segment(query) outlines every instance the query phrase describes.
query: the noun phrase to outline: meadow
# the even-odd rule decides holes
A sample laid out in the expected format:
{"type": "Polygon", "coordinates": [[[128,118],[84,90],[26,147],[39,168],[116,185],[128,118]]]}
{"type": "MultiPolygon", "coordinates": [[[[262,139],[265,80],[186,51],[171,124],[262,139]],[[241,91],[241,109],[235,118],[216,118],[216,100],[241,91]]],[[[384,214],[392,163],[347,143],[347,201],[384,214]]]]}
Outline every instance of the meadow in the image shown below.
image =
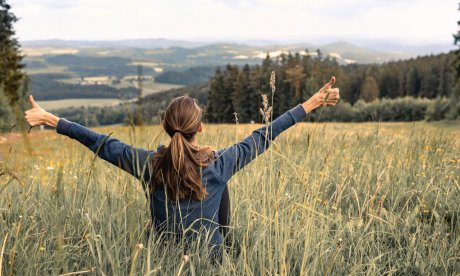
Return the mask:
{"type": "MultiPolygon", "coordinates": [[[[383,275],[460,274],[460,125],[459,121],[447,123],[364,123],[360,124],[330,123],[298,124],[282,134],[271,146],[269,150],[234,176],[229,183],[232,208],[231,228],[232,248],[225,254],[221,265],[211,265],[199,245],[185,253],[174,245],[163,245],[153,233],[147,241],[149,219],[148,203],[139,182],[126,173],[99,159],[77,142],[50,131],[33,131],[27,135],[9,134],[0,139],[0,275],[67,274],[128,275],[212,275],[307,275],[352,274],[383,275]]],[[[116,126],[95,129],[138,147],[153,149],[160,143],[167,144],[168,139],[159,126],[131,127],[116,126]]],[[[198,140],[217,149],[231,145],[248,135],[257,125],[207,125],[198,140]]]]}

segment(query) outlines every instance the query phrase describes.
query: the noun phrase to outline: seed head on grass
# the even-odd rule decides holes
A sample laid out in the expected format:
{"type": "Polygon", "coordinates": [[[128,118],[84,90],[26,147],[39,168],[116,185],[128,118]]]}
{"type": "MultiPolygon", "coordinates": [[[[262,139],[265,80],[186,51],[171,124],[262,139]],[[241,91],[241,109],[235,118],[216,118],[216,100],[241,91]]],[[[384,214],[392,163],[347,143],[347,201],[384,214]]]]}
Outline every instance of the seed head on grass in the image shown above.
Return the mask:
{"type": "Polygon", "coordinates": [[[235,123],[238,124],[239,124],[238,115],[235,111],[233,114],[235,118],[235,123]]]}
{"type": "Polygon", "coordinates": [[[272,94],[274,94],[276,90],[276,78],[275,71],[272,71],[271,74],[270,81],[270,85],[272,92],[272,94]]]}
{"type": "Polygon", "coordinates": [[[272,108],[270,105],[269,107],[268,98],[266,94],[262,94],[262,108],[259,109],[260,113],[262,116],[265,122],[269,122],[271,116],[272,108]]]}

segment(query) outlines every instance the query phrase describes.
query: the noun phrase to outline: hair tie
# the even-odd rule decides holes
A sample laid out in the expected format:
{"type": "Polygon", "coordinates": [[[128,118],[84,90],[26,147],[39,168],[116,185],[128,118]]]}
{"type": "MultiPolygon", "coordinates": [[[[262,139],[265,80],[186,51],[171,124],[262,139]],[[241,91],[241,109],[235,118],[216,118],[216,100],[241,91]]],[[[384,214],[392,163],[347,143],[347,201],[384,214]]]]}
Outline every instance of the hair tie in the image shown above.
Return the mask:
{"type": "Polygon", "coordinates": [[[191,139],[196,133],[196,132],[185,133],[179,130],[173,130],[172,133],[171,137],[174,136],[175,133],[179,133],[187,140],[191,139]]]}

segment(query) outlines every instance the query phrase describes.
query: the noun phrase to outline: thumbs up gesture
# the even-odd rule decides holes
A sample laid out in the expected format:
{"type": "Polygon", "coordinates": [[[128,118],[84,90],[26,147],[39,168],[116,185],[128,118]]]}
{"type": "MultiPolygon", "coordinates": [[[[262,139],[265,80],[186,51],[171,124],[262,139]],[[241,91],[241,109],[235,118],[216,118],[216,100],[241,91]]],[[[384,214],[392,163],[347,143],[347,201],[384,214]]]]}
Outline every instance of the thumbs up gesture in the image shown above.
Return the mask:
{"type": "Polygon", "coordinates": [[[339,89],[337,88],[332,88],[332,87],[335,83],[336,80],[334,76],[333,76],[329,82],[322,88],[318,91],[316,95],[318,99],[321,103],[321,105],[330,106],[335,106],[339,99],[339,89]]]}
{"type": "Polygon", "coordinates": [[[331,88],[335,84],[336,78],[332,76],[331,80],[326,84],[315,94],[311,98],[303,103],[304,110],[308,113],[320,106],[335,106],[338,101],[340,97],[339,92],[339,88],[331,88]]]}
{"type": "Polygon", "coordinates": [[[28,98],[28,99],[32,107],[32,108],[26,111],[25,112],[24,116],[30,126],[33,127],[33,126],[48,125],[54,127],[56,127],[59,120],[59,118],[52,114],[46,111],[37,104],[34,100],[32,95],[31,94],[28,98]]]}

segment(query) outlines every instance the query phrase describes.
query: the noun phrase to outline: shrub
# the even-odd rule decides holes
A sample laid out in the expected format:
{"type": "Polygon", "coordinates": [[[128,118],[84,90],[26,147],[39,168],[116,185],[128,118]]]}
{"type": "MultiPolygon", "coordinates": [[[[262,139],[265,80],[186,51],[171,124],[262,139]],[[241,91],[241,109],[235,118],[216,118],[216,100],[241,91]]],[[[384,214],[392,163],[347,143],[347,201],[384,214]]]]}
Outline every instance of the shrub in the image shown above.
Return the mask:
{"type": "Polygon", "coordinates": [[[426,115],[426,120],[429,121],[434,121],[446,119],[450,106],[450,100],[447,98],[442,97],[444,98],[439,97],[434,100],[427,110],[426,115]]]}

